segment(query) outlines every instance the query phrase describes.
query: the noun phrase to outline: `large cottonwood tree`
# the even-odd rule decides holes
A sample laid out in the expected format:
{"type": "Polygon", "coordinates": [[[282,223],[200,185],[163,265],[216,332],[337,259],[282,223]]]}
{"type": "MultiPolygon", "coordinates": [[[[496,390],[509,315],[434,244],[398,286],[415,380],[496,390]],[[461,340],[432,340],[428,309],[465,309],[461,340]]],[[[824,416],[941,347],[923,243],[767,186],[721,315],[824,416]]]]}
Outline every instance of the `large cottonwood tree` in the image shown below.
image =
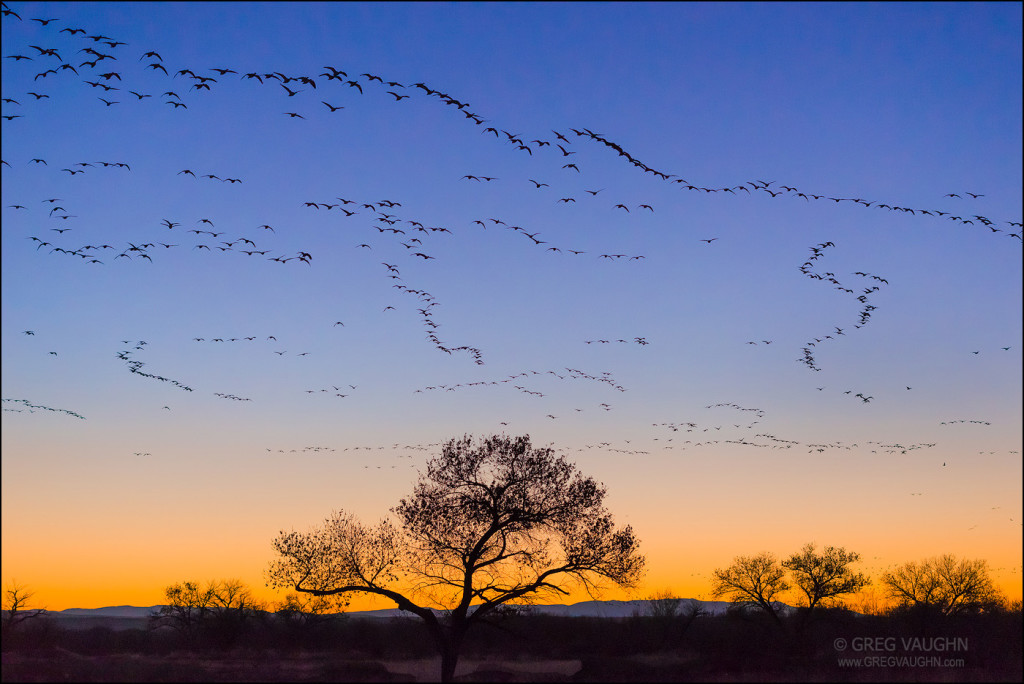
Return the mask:
{"type": "Polygon", "coordinates": [[[568,595],[573,586],[581,586],[592,594],[609,584],[634,587],[642,574],[645,559],[638,552],[638,541],[629,525],[618,530],[604,505],[605,487],[547,448],[533,448],[528,437],[494,436],[477,440],[468,436],[448,441],[420,475],[412,494],[390,510],[399,524],[386,520],[369,527],[346,512],[336,512],[311,532],[281,532],[272,545],[278,555],[267,571],[269,586],[324,596],[357,593],[380,595],[423,620],[441,654],[441,679],[451,681],[467,630],[511,603],[527,603],[545,597],[568,595]]]}

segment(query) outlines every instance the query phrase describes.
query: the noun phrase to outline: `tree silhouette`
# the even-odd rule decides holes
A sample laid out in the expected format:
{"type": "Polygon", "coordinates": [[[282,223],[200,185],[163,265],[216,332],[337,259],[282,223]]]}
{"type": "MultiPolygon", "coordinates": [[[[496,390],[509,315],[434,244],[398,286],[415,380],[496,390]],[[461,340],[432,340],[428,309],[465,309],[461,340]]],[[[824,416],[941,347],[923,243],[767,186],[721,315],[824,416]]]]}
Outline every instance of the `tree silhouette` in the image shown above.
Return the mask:
{"type": "Polygon", "coordinates": [[[3,593],[3,615],[1,623],[2,627],[2,634],[5,639],[11,635],[16,627],[26,621],[46,614],[46,608],[29,609],[27,606],[34,596],[34,592],[14,581],[3,593]]]}
{"type": "Polygon", "coordinates": [[[730,567],[713,571],[712,594],[716,597],[724,597],[739,606],[760,609],[772,617],[776,623],[781,623],[777,603],[777,596],[791,587],[785,579],[785,571],[770,552],[763,552],[754,556],[737,556],[730,567]]]}
{"type": "Polygon", "coordinates": [[[685,600],[675,596],[671,590],[663,589],[650,594],[644,601],[641,608],[634,610],[632,617],[641,626],[648,625],[652,627],[645,641],[654,651],[680,645],[685,634],[697,619],[708,616],[709,612],[704,608],[701,602],[693,599],[685,600]]]}
{"type": "Polygon", "coordinates": [[[221,647],[230,648],[253,621],[265,615],[266,606],[264,602],[254,597],[250,589],[238,579],[228,579],[217,582],[211,582],[210,586],[212,590],[210,612],[204,626],[207,627],[221,647]]]}
{"type": "Polygon", "coordinates": [[[547,448],[533,448],[529,436],[507,437],[502,435],[475,440],[468,436],[448,441],[420,475],[412,494],[391,509],[401,527],[385,520],[369,528],[349,514],[339,511],[309,533],[281,532],[272,544],[279,556],[267,570],[268,585],[323,596],[360,592],[382,596],[423,620],[441,655],[441,681],[451,681],[467,630],[512,602],[528,603],[544,597],[569,595],[569,584],[581,586],[592,596],[609,581],[623,587],[635,586],[642,573],[645,559],[637,551],[639,543],[630,526],[617,530],[603,503],[606,489],[547,448]]]}
{"type": "Polygon", "coordinates": [[[202,633],[206,637],[212,637],[221,647],[231,647],[247,625],[256,617],[263,614],[266,606],[254,597],[250,589],[237,578],[218,581],[210,581],[204,586],[194,581],[187,581],[166,587],[165,596],[168,602],[149,616],[151,628],[170,627],[179,633],[190,648],[195,648],[202,633]]]}
{"type": "Polygon", "coordinates": [[[167,603],[149,616],[151,628],[170,627],[179,633],[190,648],[195,648],[200,627],[211,611],[215,589],[214,583],[210,582],[205,588],[195,581],[187,581],[165,587],[165,595],[167,603]]]}
{"type": "Polygon", "coordinates": [[[849,568],[850,564],[859,561],[860,555],[841,548],[828,546],[820,554],[815,552],[815,544],[809,543],[781,564],[791,572],[795,586],[804,594],[806,603],[803,622],[807,621],[816,608],[831,606],[840,603],[839,596],[855,593],[871,582],[863,573],[855,572],[849,568]]]}
{"type": "Polygon", "coordinates": [[[275,604],[275,617],[285,624],[293,627],[298,631],[307,630],[326,621],[333,614],[342,611],[349,603],[346,597],[302,595],[293,592],[286,595],[284,600],[275,604]]]}
{"type": "Polygon", "coordinates": [[[999,603],[1000,595],[992,583],[986,560],[957,560],[954,555],[947,554],[917,562],[910,562],[882,575],[881,580],[888,596],[896,601],[899,607],[916,609],[924,613],[937,612],[942,615],[956,615],[988,610],[999,603]]]}

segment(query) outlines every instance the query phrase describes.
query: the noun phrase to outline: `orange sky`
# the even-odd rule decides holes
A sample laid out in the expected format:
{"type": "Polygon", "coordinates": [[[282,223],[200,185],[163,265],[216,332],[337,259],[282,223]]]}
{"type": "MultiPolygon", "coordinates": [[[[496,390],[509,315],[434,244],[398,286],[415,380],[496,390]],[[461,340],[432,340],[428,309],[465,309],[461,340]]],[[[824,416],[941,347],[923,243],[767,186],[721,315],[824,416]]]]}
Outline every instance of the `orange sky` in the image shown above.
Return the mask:
{"type": "MultiPolygon", "coordinates": [[[[665,588],[680,596],[709,599],[709,574],[738,556],[769,550],[781,559],[808,542],[847,547],[863,556],[857,567],[875,579],[889,566],[946,553],[988,560],[994,581],[1009,598],[1021,599],[1021,541],[1019,516],[1020,466],[1004,462],[1005,476],[995,488],[973,498],[952,494],[971,485],[966,474],[959,483],[929,485],[950,487],[949,496],[916,497],[856,470],[834,489],[820,488],[799,495],[786,489],[787,472],[765,473],[760,483],[720,487],[686,485],[688,467],[676,460],[676,466],[660,465],[663,476],[654,479],[637,467],[626,469],[613,460],[586,469],[610,485],[607,503],[621,524],[631,524],[640,537],[648,568],[643,585],[633,592],[610,591],[605,598],[641,598],[665,588]],[[867,491],[872,487],[873,497],[842,497],[839,491],[867,491]],[[984,499],[1004,502],[997,508],[982,505],[984,499]]],[[[373,522],[411,488],[413,472],[398,475],[371,497],[358,479],[324,488],[310,482],[308,497],[281,501],[268,496],[263,506],[238,511],[220,485],[195,485],[195,495],[178,502],[156,502],[145,490],[94,487],[87,491],[68,488],[42,506],[36,488],[9,486],[15,481],[5,460],[3,511],[3,581],[30,585],[39,604],[53,610],[121,605],[149,606],[163,602],[163,587],[180,581],[239,578],[270,602],[284,597],[263,587],[263,570],[271,559],[270,542],[280,529],[309,529],[345,501],[364,521],[373,522]]],[[[392,607],[365,597],[354,601],[351,608],[392,607]]],[[[235,479],[243,492],[253,474],[239,473],[235,479]]],[[[701,482],[698,468],[689,482],[701,482]]],[[[564,602],[587,599],[579,593],[564,602]]],[[[257,490],[245,496],[267,496],[257,490]]]]}

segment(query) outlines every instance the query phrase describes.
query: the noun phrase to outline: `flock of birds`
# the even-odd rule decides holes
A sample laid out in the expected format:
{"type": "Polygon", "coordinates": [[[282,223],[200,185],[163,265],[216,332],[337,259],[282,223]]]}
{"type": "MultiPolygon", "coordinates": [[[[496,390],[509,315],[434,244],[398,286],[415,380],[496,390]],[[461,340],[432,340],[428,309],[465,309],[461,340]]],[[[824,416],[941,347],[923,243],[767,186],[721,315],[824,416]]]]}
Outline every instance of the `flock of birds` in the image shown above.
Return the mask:
{"type": "Polygon", "coordinates": [[[26,412],[33,413],[37,410],[42,410],[59,413],[63,413],[84,420],[85,417],[74,411],[65,409],[55,408],[33,403],[25,399],[3,398],[2,402],[11,402],[14,404],[23,406],[26,408],[17,408],[6,406],[2,410],[6,412],[26,412]]]}
{"type": "MultiPolygon", "coordinates": [[[[872,311],[878,308],[868,302],[869,295],[880,290],[880,285],[873,285],[865,288],[859,292],[845,286],[838,280],[834,272],[817,273],[811,270],[815,261],[821,257],[826,249],[836,247],[832,241],[826,241],[810,248],[812,254],[800,267],[800,272],[812,279],[827,282],[833,285],[835,289],[853,296],[862,306],[858,316],[858,322],[852,325],[856,329],[861,328],[868,323],[872,311]]],[[[836,326],[834,332],[813,338],[813,341],[807,341],[802,349],[803,355],[799,360],[812,370],[820,372],[821,368],[817,365],[811,348],[828,340],[833,340],[840,335],[845,335],[844,329],[836,326]]],[[[888,286],[888,279],[861,271],[856,271],[853,275],[871,279],[888,286]]],[[[866,397],[862,394],[857,394],[866,404],[874,397],[866,397]]]]}
{"type": "MultiPolygon", "coordinates": [[[[164,106],[186,117],[193,99],[211,97],[232,78],[246,83],[289,105],[280,116],[298,120],[337,116],[357,98],[382,95],[397,108],[416,98],[432,99],[481,133],[481,139],[505,145],[544,164],[555,175],[508,179],[475,171],[457,179],[481,186],[514,182],[540,193],[551,193],[551,204],[567,208],[595,202],[617,214],[632,217],[658,214],[655,204],[613,196],[616,190],[598,186],[576,195],[556,191],[559,176],[584,176],[588,169],[578,154],[585,144],[608,150],[639,171],[682,192],[701,195],[758,196],[886,210],[918,219],[940,219],[1021,241],[1021,221],[999,221],[967,211],[956,212],[819,193],[771,180],[752,179],[721,187],[704,184],[648,165],[611,138],[581,126],[532,138],[496,126],[465,101],[424,82],[410,83],[371,73],[324,65],[319,73],[296,74],[221,65],[215,67],[169,66],[158,52],[79,27],[61,26],[56,19],[29,18],[46,31],[46,39],[4,56],[11,68],[36,70],[31,92],[3,94],[4,120],[14,127],[72,87],[95,90],[97,108],[164,106]],[[140,83],[153,84],[153,78],[164,78],[164,85],[150,92],[140,83]]],[[[39,232],[26,236],[36,252],[77,258],[97,266],[134,262],[152,262],[176,250],[310,267],[317,261],[311,248],[281,245],[292,233],[267,221],[258,225],[217,227],[227,219],[203,216],[155,217],[147,230],[168,237],[119,242],[75,240],[79,216],[70,200],[51,197],[7,206],[33,216],[41,209],[47,222],[36,222],[39,232]]],[[[330,197],[298,199],[296,207],[311,214],[329,215],[362,229],[369,236],[352,246],[357,250],[377,251],[385,240],[400,246],[412,261],[443,262],[437,250],[443,242],[467,231],[499,229],[518,236],[544,252],[594,258],[600,261],[641,263],[648,256],[615,250],[595,251],[555,244],[538,229],[486,215],[459,225],[443,225],[407,211],[400,199],[362,199],[330,197]]],[[[815,244],[798,270],[807,278],[829,286],[859,304],[857,316],[805,341],[796,360],[814,372],[822,370],[814,354],[821,346],[866,326],[876,308],[873,297],[889,284],[888,278],[861,270],[846,274],[817,270],[837,244],[829,241],[815,244]]],[[[466,353],[479,365],[485,364],[482,350],[475,346],[442,341],[434,309],[440,304],[430,292],[403,279],[399,262],[382,261],[383,276],[401,296],[411,298],[428,342],[443,353],[466,353]]],[[[450,391],[471,387],[507,385],[528,395],[545,396],[521,379],[543,377],[603,383],[620,392],[627,391],[606,372],[593,373],[567,368],[563,370],[528,371],[495,380],[425,386],[413,392],[450,391]]],[[[76,178],[93,173],[132,173],[132,160],[55,162],[36,156],[26,160],[1,160],[8,173],[28,165],[76,178]]],[[[166,169],[166,182],[217,182],[228,188],[245,184],[240,174],[194,168],[166,169]]],[[[144,371],[146,364],[133,356],[147,345],[143,340],[115,353],[131,373],[192,392],[192,384],[144,371]]],[[[729,443],[786,448],[804,444],[758,432],[763,445],[741,438],[729,443]]],[[[645,336],[584,340],[587,345],[622,344],[649,345],[645,336]]],[[[699,428],[695,422],[655,424],[675,431],[722,430],[722,425],[699,428]]],[[[195,342],[255,342],[256,336],[193,337],[195,342]]],[[[982,192],[946,192],[944,199],[976,201],[986,197],[982,192]]],[[[305,393],[348,397],[343,384],[329,388],[304,389],[305,393]]],[[[880,448],[902,452],[931,445],[879,444],[880,448]]],[[[848,388],[843,393],[868,404],[875,396],[848,388]]],[[[3,5],[4,21],[24,21],[19,13],[3,5]]],[[[254,401],[228,392],[213,392],[216,397],[236,401],[254,401]]],[[[813,450],[851,447],[838,444],[805,444],[813,450]]],[[[693,240],[711,247],[722,237],[710,236],[693,240]]],[[[32,409],[45,408],[27,401],[4,399],[32,409]]],[[[748,345],[771,345],[774,340],[747,340],[748,345]]],[[[274,354],[305,356],[310,353],[273,350],[274,354]]]]}

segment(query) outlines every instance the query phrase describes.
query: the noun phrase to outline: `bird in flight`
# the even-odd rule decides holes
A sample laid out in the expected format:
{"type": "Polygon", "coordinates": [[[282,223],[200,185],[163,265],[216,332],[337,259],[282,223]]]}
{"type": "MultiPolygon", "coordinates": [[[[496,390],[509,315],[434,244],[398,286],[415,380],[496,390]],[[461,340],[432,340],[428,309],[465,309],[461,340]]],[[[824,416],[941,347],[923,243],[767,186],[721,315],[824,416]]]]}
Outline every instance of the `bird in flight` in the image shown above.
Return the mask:
{"type": "Polygon", "coordinates": [[[718,239],[719,238],[713,238],[711,239],[701,239],[700,241],[710,244],[714,241],[718,239]]]}

